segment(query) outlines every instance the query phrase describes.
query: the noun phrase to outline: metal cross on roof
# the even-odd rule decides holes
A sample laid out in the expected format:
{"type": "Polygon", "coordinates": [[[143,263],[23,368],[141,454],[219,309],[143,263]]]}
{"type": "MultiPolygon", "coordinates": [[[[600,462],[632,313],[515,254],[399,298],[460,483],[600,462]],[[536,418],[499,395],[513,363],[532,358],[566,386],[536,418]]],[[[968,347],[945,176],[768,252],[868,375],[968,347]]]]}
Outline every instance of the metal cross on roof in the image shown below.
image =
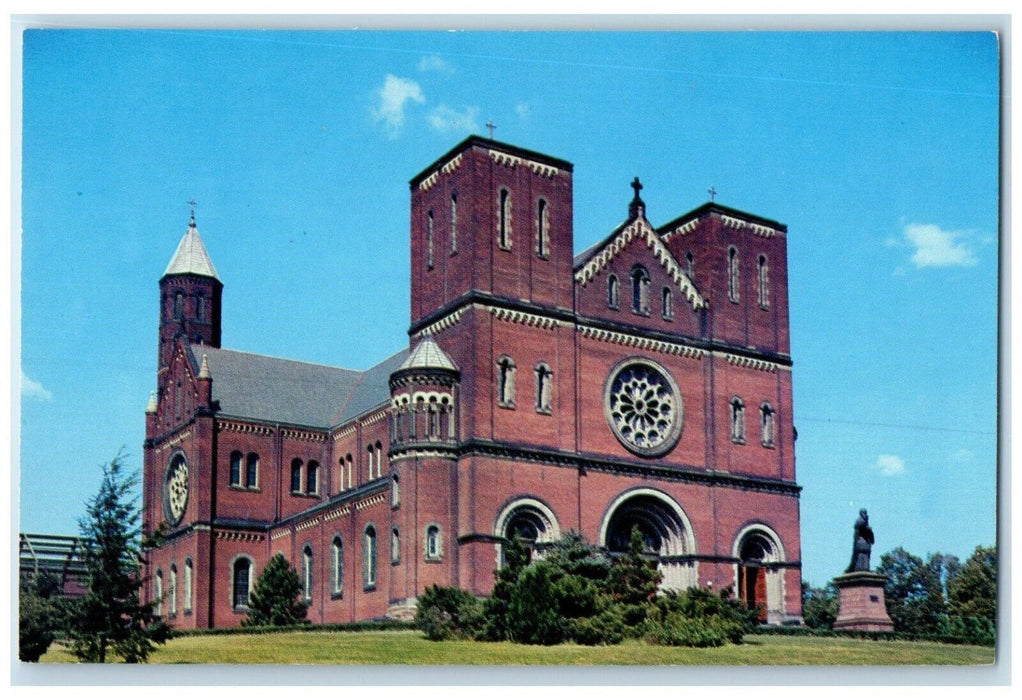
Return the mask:
{"type": "Polygon", "coordinates": [[[197,203],[193,198],[188,201],[188,203],[191,207],[191,224],[194,225],[195,223],[195,207],[197,203]]]}
{"type": "Polygon", "coordinates": [[[485,125],[489,132],[489,137],[492,141],[493,137],[493,132],[496,127],[496,125],[492,123],[492,120],[488,120],[485,125]]]}
{"type": "Polygon", "coordinates": [[[643,187],[637,175],[632,182],[631,186],[635,191],[635,199],[639,199],[639,192],[643,187]]]}
{"type": "Polygon", "coordinates": [[[710,201],[713,202],[716,194],[717,194],[717,192],[713,186],[711,186],[708,191],[708,192],[710,196],[710,201]]]}

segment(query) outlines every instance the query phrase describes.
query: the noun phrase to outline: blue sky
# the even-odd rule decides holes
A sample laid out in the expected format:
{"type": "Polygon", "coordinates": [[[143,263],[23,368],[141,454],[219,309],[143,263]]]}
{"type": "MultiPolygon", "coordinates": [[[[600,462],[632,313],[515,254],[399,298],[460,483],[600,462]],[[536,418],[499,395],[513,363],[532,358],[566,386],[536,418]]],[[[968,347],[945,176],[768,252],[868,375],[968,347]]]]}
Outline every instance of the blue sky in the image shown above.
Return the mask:
{"type": "Polygon", "coordinates": [[[787,223],[798,480],[802,487],[803,577],[820,586],[846,567],[855,513],[866,506],[877,534],[876,555],[901,545],[920,556],[937,550],[967,557],[975,546],[996,541],[997,310],[999,113],[998,46],[993,33],[705,33],[33,31],[24,35],[22,184],[20,529],[71,534],[103,464],[124,445],[134,468],[140,467],[145,403],[155,384],[158,280],[186,227],[192,197],[200,230],[224,284],[224,347],[362,369],[406,345],[408,320],[408,179],[490,119],[498,139],[574,162],[575,251],[602,238],[626,217],[632,177],[642,178],[648,217],[656,225],[701,205],[712,185],[720,203],[787,223]]]}

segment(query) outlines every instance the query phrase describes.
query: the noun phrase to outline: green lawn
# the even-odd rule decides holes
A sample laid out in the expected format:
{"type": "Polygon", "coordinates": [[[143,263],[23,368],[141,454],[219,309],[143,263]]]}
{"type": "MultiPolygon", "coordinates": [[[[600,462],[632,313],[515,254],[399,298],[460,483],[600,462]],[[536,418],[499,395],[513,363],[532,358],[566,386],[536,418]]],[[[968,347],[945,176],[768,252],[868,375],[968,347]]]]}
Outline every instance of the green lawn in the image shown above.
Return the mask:
{"type": "MultiPolygon", "coordinates": [[[[300,632],[254,635],[191,636],[174,639],[151,656],[151,663],[272,664],[322,664],[481,665],[492,666],[515,665],[926,665],[981,665],[995,662],[993,647],[955,646],[927,642],[875,641],[855,639],[814,637],[748,636],[742,645],[708,649],[657,647],[634,641],[611,647],[586,647],[568,644],[551,647],[528,646],[509,643],[429,642],[418,631],[387,631],[379,632],[300,632]]],[[[74,657],[57,644],[41,659],[45,663],[74,663],[74,657]]]]}

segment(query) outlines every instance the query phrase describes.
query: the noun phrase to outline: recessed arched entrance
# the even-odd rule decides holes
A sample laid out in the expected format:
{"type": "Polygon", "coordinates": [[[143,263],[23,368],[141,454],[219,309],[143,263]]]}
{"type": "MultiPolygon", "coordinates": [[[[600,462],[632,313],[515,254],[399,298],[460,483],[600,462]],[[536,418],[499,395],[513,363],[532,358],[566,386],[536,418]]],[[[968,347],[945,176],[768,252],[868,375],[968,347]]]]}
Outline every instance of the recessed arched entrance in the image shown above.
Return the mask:
{"type": "Polygon", "coordinates": [[[695,543],[689,521],[680,505],[669,496],[654,489],[643,488],[633,490],[620,495],[612,502],[605,515],[600,530],[599,543],[612,553],[622,553],[628,549],[632,529],[637,527],[644,539],[646,553],[658,557],[658,568],[662,574],[661,589],[681,590],[697,584],[698,578],[696,564],[687,557],[695,552],[695,543]]]}
{"type": "Polygon", "coordinates": [[[783,577],[780,568],[776,564],[784,560],[784,556],[779,537],[773,530],[764,525],[758,524],[744,528],[735,539],[733,554],[737,559],[735,574],[736,591],[739,599],[750,608],[758,608],[760,621],[766,623],[780,623],[784,615],[783,577]]]}
{"type": "MultiPolygon", "coordinates": [[[[519,538],[534,552],[541,553],[544,545],[559,540],[561,533],[556,518],[550,508],[536,498],[520,497],[510,502],[500,511],[495,522],[494,535],[502,541],[519,538]]],[[[503,565],[503,547],[498,544],[497,561],[498,567],[503,565]]]]}

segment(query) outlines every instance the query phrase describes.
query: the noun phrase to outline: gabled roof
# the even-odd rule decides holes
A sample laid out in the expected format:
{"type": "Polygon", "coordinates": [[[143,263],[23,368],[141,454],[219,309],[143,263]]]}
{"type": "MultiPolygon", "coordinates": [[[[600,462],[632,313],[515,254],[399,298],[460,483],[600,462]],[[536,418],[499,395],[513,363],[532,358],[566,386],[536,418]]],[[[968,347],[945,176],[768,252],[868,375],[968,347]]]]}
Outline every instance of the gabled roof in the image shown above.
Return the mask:
{"type": "Polygon", "coordinates": [[[390,397],[388,380],[391,373],[398,368],[408,355],[407,349],[401,351],[368,370],[360,371],[314,364],[200,345],[189,345],[189,353],[193,368],[200,366],[204,354],[212,380],[212,399],[219,402],[221,413],[226,416],[328,429],[345,422],[377,406],[385,405],[390,397]]]}
{"type": "Polygon", "coordinates": [[[616,256],[636,239],[642,240],[665,270],[674,281],[694,310],[706,307],[707,303],[662,240],[660,236],[641,215],[622,224],[604,240],[580,253],[574,260],[575,281],[584,286],[601,271],[605,269],[616,256]]]}
{"type": "Polygon", "coordinates": [[[190,223],[187,231],[181,240],[168,266],[164,272],[164,276],[180,274],[192,274],[214,278],[221,281],[202,241],[193,219],[190,223]]]}

